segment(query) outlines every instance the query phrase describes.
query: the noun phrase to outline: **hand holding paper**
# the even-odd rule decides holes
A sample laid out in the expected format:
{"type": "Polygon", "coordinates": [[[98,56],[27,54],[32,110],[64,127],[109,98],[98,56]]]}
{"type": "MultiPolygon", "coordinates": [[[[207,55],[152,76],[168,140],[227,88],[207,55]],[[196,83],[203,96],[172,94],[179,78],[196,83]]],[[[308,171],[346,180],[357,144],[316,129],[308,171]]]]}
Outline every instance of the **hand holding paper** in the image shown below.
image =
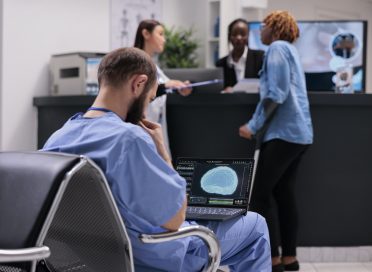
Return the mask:
{"type": "Polygon", "coordinates": [[[189,84],[184,86],[177,87],[171,88],[174,90],[181,90],[183,89],[195,87],[208,85],[215,84],[223,82],[223,80],[219,79],[213,79],[215,80],[211,80],[199,82],[189,84]]]}

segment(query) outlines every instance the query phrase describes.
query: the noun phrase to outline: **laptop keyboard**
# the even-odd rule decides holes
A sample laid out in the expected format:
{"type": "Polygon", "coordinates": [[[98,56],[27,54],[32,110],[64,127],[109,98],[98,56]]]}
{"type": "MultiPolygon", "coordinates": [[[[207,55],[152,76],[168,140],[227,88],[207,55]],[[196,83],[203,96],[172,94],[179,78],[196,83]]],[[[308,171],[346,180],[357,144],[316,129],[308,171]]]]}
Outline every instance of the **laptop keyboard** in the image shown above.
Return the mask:
{"type": "Polygon", "coordinates": [[[245,209],[230,208],[210,207],[204,207],[188,206],[187,209],[187,214],[208,215],[215,215],[213,214],[220,215],[225,215],[230,216],[244,213],[245,211],[245,209]]]}

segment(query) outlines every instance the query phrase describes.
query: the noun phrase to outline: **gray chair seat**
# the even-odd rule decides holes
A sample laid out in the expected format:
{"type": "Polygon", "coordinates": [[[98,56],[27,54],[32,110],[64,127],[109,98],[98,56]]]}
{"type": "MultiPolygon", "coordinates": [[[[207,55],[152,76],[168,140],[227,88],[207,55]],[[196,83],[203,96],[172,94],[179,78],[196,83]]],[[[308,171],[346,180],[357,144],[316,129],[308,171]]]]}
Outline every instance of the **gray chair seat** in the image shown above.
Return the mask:
{"type": "MultiPolygon", "coordinates": [[[[0,152],[0,271],[11,272],[35,271],[56,272],[68,271],[91,272],[95,271],[104,272],[117,272],[134,271],[133,256],[130,242],[121,216],[117,208],[104,174],[94,162],[83,156],[46,152],[0,152]]],[[[198,236],[205,242],[209,249],[208,265],[203,271],[216,271],[220,261],[220,252],[219,245],[212,231],[202,226],[183,227],[179,231],[152,235],[143,233],[140,238],[145,243],[159,243],[194,235],[198,236]]],[[[136,267],[136,271],[158,271],[151,268],[136,267]]]]}

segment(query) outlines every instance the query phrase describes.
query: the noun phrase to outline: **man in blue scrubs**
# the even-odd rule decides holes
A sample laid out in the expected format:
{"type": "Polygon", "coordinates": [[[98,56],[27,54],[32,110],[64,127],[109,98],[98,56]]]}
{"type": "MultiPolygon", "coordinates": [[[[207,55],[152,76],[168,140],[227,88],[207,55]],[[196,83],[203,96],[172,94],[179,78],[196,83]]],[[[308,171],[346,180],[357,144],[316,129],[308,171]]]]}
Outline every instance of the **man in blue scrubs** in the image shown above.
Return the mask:
{"type": "MultiPolygon", "coordinates": [[[[207,247],[196,237],[185,238],[170,242],[155,244],[142,244],[137,237],[141,233],[157,233],[169,230],[177,230],[179,227],[197,223],[185,221],[186,197],[185,180],[173,169],[170,157],[165,148],[160,125],[150,122],[143,118],[147,105],[155,98],[157,89],[156,68],[150,57],[140,50],[133,48],[121,48],[110,53],[103,58],[98,71],[100,91],[94,103],[86,113],[76,114],[59,130],[52,135],[42,150],[79,154],[83,154],[91,158],[101,167],[107,178],[117,205],[126,225],[132,244],[136,264],[171,271],[200,271],[207,262],[207,247]]],[[[224,222],[209,222],[204,224],[214,231],[220,242],[222,254],[222,265],[229,265],[231,271],[271,271],[270,246],[266,222],[260,215],[251,212],[244,216],[224,222]]]]}

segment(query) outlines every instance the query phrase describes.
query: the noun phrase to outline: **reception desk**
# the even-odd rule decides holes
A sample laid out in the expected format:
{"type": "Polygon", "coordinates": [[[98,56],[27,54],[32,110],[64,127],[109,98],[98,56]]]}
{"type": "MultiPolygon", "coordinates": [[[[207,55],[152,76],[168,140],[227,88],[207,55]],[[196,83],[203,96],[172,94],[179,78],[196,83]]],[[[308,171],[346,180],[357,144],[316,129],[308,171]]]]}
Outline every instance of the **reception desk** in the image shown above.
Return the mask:
{"type": "MultiPolygon", "coordinates": [[[[305,155],[300,168],[296,190],[300,214],[299,231],[299,245],[304,246],[349,246],[372,245],[372,95],[364,94],[356,94],[340,95],[320,93],[310,93],[309,97],[314,130],[314,143],[305,155]]],[[[177,95],[167,95],[167,114],[168,130],[173,159],[180,157],[209,157],[240,158],[252,156],[254,143],[238,137],[238,128],[251,117],[258,99],[258,94],[207,94],[184,97],[177,95]]],[[[78,111],[84,111],[93,103],[94,97],[34,97],[34,105],[38,107],[38,148],[42,147],[46,139],[70,117],[78,111]]]]}

